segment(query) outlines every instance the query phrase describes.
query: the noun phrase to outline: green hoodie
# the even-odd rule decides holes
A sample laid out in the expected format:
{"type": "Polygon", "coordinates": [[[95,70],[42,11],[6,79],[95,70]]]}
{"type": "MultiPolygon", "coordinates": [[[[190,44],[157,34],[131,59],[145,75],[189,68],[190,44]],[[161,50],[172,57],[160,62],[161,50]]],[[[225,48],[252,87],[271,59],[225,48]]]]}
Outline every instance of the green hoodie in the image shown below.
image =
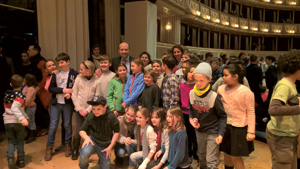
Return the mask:
{"type": "Polygon", "coordinates": [[[123,95],[125,86],[127,79],[127,77],[122,85],[121,79],[120,81],[118,78],[114,78],[110,81],[107,94],[107,104],[110,110],[112,111],[117,110],[118,112],[120,111],[124,111],[123,106],[122,108],[123,99],[123,95]]]}

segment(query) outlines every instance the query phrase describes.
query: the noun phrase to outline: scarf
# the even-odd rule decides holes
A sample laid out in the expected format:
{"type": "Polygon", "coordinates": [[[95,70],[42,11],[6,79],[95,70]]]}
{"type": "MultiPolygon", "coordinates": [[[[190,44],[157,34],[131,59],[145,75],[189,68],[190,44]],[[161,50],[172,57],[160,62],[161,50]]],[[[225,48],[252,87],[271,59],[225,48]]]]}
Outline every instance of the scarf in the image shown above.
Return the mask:
{"type": "Polygon", "coordinates": [[[93,61],[95,65],[95,66],[97,70],[99,68],[100,70],[100,55],[98,56],[92,55],[93,61]]]}
{"type": "Polygon", "coordinates": [[[156,148],[156,152],[157,152],[161,149],[161,145],[162,137],[161,139],[162,130],[157,131],[158,129],[159,128],[155,127],[155,131],[157,134],[157,142],[156,142],[157,144],[156,148]]]}
{"type": "Polygon", "coordinates": [[[125,136],[123,137],[127,137],[134,138],[134,129],[136,124],[135,120],[132,121],[128,123],[126,120],[126,115],[124,115],[123,118],[122,117],[119,121],[120,129],[120,135],[125,136]]]}
{"type": "Polygon", "coordinates": [[[211,88],[211,86],[209,83],[206,88],[205,86],[204,90],[203,88],[202,90],[197,87],[197,85],[195,85],[193,91],[194,89],[195,94],[200,97],[201,96],[209,92],[211,88]]]}

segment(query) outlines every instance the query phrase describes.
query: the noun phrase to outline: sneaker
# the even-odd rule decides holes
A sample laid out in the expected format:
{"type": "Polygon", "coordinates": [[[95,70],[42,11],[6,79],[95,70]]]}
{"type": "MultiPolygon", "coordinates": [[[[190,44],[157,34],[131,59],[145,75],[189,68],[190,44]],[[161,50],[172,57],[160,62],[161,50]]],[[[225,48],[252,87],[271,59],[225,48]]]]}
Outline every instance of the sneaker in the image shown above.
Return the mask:
{"type": "Polygon", "coordinates": [[[16,169],[16,167],[14,157],[10,158],[7,159],[8,163],[8,168],[11,169],[16,169]]]}
{"type": "Polygon", "coordinates": [[[25,167],[24,156],[18,156],[16,163],[19,168],[24,168],[25,167]]]}

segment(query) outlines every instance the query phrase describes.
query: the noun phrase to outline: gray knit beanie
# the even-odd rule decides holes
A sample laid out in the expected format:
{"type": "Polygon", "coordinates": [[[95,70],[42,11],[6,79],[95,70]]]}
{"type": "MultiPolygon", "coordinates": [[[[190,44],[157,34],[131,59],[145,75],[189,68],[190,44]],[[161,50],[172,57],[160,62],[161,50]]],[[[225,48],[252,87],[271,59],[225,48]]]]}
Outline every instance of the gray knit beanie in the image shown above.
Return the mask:
{"type": "Polygon", "coordinates": [[[201,73],[199,74],[203,74],[210,78],[212,78],[212,70],[211,66],[207,63],[205,62],[203,62],[199,64],[194,71],[194,74],[201,73]]]}

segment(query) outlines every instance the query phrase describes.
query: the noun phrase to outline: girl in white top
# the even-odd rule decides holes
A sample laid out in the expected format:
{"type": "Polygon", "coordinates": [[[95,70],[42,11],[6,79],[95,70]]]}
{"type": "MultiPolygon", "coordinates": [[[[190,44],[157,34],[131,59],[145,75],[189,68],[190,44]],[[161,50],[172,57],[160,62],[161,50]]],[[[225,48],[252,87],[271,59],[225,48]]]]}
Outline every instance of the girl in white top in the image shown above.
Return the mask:
{"type": "Polygon", "coordinates": [[[78,156],[78,151],[80,143],[80,138],[79,131],[84,120],[86,116],[91,110],[91,106],[87,104],[87,101],[91,100],[95,94],[95,89],[93,89],[94,84],[98,78],[93,72],[95,71],[95,66],[93,62],[86,60],[80,64],[80,73],[75,80],[74,86],[73,87],[72,100],[75,107],[76,113],[75,112],[76,118],[76,131],[73,140],[72,160],[77,160],[78,156]]]}
{"type": "Polygon", "coordinates": [[[165,111],[161,108],[158,108],[154,110],[151,116],[151,122],[154,129],[157,134],[157,139],[156,154],[154,155],[154,159],[147,165],[147,169],[160,169],[167,160],[169,149],[169,134],[166,123],[166,115],[165,111]]]}
{"type": "Polygon", "coordinates": [[[136,131],[136,140],[132,140],[132,142],[129,146],[128,154],[130,158],[129,161],[129,168],[133,168],[137,165],[140,165],[138,169],[145,169],[153,157],[155,152],[156,152],[156,147],[157,135],[153,128],[149,123],[150,117],[150,113],[148,109],[144,108],[142,108],[137,112],[136,117],[137,126],[136,131]]]}

